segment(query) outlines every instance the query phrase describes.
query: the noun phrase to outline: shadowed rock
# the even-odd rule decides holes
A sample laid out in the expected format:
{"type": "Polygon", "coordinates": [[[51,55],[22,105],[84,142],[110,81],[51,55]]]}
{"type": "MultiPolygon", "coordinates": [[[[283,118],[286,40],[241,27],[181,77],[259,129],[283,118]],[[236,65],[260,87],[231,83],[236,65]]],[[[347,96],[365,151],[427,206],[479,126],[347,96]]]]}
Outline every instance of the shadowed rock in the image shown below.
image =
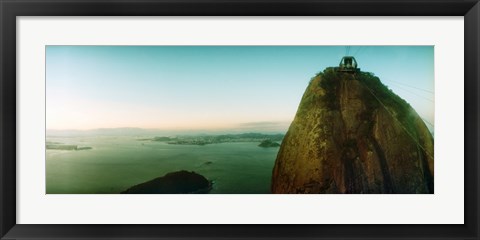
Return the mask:
{"type": "Polygon", "coordinates": [[[194,172],[190,172],[183,170],[181,171],[169,173],[162,177],[157,178],[134,186],[122,192],[122,193],[127,194],[171,194],[204,193],[208,193],[211,189],[211,182],[209,181],[203,176],[194,172]]]}
{"type": "Polygon", "coordinates": [[[257,146],[266,148],[271,147],[278,147],[281,145],[277,143],[270,140],[271,139],[267,139],[263,141],[257,146]]]}

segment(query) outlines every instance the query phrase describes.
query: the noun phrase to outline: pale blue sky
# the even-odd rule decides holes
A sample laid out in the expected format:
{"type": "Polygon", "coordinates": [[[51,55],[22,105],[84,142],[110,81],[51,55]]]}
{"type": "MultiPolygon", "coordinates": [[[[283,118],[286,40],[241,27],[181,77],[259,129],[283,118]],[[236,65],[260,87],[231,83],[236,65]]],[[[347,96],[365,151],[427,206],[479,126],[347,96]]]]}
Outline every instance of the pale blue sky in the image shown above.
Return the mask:
{"type": "MultiPolygon", "coordinates": [[[[300,100],[309,81],[316,73],[330,66],[336,66],[348,50],[343,46],[227,46],[222,47],[188,46],[46,46],[47,129],[86,129],[118,127],[131,127],[169,129],[223,129],[259,126],[285,129],[293,119],[300,100]]],[[[422,117],[430,123],[434,124],[434,79],[433,46],[351,46],[348,54],[355,56],[362,71],[373,72],[386,85],[412,105],[422,117]]]]}

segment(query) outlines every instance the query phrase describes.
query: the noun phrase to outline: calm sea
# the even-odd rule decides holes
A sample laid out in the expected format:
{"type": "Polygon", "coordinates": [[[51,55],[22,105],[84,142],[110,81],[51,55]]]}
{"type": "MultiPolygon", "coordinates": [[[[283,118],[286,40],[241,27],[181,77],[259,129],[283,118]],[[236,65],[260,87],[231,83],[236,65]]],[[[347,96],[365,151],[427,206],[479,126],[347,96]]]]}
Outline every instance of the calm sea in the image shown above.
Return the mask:
{"type": "Polygon", "coordinates": [[[206,145],[202,146],[194,145],[171,145],[164,142],[140,141],[133,137],[48,137],[46,141],[92,147],[92,149],[72,151],[66,150],[46,150],[46,194],[91,194],[100,193],[107,194],[118,193],[132,186],[164,175],[170,172],[182,170],[194,171],[215,182],[210,193],[223,194],[264,194],[269,193],[272,171],[278,148],[264,148],[258,147],[259,142],[232,142],[206,145]]]}

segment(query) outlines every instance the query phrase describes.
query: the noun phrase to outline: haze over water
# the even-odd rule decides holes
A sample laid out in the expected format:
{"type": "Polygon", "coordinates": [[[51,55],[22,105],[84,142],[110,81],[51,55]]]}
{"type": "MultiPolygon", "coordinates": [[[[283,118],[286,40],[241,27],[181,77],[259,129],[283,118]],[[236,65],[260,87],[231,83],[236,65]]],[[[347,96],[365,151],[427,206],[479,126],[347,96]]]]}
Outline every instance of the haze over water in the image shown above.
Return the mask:
{"type": "Polygon", "coordinates": [[[85,146],[89,146],[93,149],[73,151],[47,149],[46,154],[46,168],[47,194],[56,193],[74,194],[79,193],[119,193],[134,185],[162,176],[170,172],[182,170],[194,171],[215,182],[210,193],[236,193],[240,194],[257,193],[269,193],[272,170],[276,156],[278,148],[264,148],[258,147],[258,142],[231,142],[202,145],[174,145],[163,142],[147,141],[138,141],[136,137],[126,136],[84,136],[82,137],[48,137],[46,141],[85,146]]]}

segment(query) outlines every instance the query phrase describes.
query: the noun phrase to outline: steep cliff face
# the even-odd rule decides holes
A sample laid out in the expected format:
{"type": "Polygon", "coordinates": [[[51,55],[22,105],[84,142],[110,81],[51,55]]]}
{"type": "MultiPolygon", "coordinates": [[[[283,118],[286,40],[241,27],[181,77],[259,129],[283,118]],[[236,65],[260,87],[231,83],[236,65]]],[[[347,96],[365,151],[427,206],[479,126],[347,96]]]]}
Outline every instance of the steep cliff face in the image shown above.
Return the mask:
{"type": "Polygon", "coordinates": [[[303,96],[295,117],[282,143],[274,166],[271,187],[273,193],[433,193],[434,160],[433,155],[433,138],[422,120],[409,104],[385,87],[378,78],[369,73],[360,72],[355,74],[337,72],[330,67],[312,79],[303,96]]]}

